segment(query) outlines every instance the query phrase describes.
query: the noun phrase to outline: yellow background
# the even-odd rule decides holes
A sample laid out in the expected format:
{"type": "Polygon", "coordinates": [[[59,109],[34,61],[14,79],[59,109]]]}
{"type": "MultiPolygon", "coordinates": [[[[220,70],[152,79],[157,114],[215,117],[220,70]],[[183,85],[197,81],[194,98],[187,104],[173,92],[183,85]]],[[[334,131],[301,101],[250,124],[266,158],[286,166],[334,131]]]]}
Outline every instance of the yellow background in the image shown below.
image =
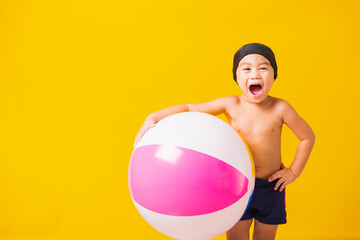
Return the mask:
{"type": "MultiPolygon", "coordinates": [[[[360,199],[359,168],[360,120],[359,111],[360,1],[230,1],[200,0],[168,1],[162,0],[142,1],[73,1],[11,1],[1,0],[0,8],[0,239],[170,239],[155,230],[142,219],[131,202],[127,184],[128,165],[134,139],[145,117],[151,112],[176,104],[207,101],[223,96],[242,93],[232,79],[232,59],[237,49],[246,43],[259,42],[270,46],[275,53],[278,65],[278,77],[270,94],[286,99],[313,128],[317,137],[314,150],[302,176],[287,188],[288,225],[279,227],[278,239],[360,239],[360,199]]],[[[291,163],[298,141],[286,127],[283,133],[283,159],[287,166],[291,163]]],[[[215,239],[226,239],[224,235],[215,239]]]]}

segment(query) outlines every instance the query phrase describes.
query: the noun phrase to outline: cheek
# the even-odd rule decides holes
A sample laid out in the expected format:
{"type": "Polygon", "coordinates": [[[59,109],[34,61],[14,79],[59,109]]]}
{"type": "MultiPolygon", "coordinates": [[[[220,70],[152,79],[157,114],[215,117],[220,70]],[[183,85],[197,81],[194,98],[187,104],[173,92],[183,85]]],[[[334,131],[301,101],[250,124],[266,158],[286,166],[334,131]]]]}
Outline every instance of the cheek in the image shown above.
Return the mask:
{"type": "Polygon", "coordinates": [[[242,71],[238,71],[237,74],[237,78],[238,82],[244,81],[243,82],[247,80],[249,76],[248,77],[249,73],[242,71]]]}
{"type": "Polygon", "coordinates": [[[269,72],[264,72],[262,75],[263,80],[268,84],[270,84],[268,83],[272,84],[274,80],[274,75],[272,74],[275,74],[271,71],[267,71],[269,72]]]}
{"type": "Polygon", "coordinates": [[[270,79],[268,81],[267,80],[265,84],[265,88],[266,90],[264,91],[269,92],[271,90],[274,80],[272,79],[274,78],[270,79]]]}
{"type": "Polygon", "coordinates": [[[241,78],[241,71],[238,70],[236,73],[236,75],[237,79],[241,78]]]}
{"type": "Polygon", "coordinates": [[[242,92],[246,92],[247,91],[247,87],[245,83],[243,82],[245,81],[242,81],[238,82],[238,84],[242,92]]]}

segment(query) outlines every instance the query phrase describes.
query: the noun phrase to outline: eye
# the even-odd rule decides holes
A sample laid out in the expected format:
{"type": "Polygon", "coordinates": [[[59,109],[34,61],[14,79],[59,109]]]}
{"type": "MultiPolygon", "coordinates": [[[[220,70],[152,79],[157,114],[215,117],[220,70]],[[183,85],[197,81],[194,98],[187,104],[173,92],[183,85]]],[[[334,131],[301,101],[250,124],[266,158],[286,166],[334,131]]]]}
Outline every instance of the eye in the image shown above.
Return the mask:
{"type": "Polygon", "coordinates": [[[247,70],[246,71],[251,69],[249,68],[243,68],[243,70],[247,70]]]}
{"type": "Polygon", "coordinates": [[[266,67],[262,67],[262,68],[259,69],[261,70],[267,70],[267,68],[266,67]]]}

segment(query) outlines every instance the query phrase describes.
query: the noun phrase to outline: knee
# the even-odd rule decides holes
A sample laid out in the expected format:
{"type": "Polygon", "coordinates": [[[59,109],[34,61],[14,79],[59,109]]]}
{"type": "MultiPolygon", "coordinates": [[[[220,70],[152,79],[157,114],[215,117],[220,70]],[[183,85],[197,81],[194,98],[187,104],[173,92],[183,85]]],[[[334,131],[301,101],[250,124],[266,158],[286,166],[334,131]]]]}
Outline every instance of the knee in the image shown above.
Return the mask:
{"type": "Polygon", "coordinates": [[[253,236],[253,240],[274,240],[275,238],[266,234],[257,232],[254,232],[253,236]]]}
{"type": "Polygon", "coordinates": [[[255,224],[253,236],[253,240],[274,240],[276,235],[278,225],[270,225],[261,223],[257,221],[255,221],[255,224]]]}
{"type": "Polygon", "coordinates": [[[232,228],[226,233],[227,240],[249,240],[249,231],[252,221],[253,220],[248,220],[246,221],[240,221],[232,228]]]}
{"type": "Polygon", "coordinates": [[[229,240],[249,240],[249,231],[245,231],[241,232],[242,231],[233,232],[229,232],[229,230],[226,234],[226,239],[229,240]]]}

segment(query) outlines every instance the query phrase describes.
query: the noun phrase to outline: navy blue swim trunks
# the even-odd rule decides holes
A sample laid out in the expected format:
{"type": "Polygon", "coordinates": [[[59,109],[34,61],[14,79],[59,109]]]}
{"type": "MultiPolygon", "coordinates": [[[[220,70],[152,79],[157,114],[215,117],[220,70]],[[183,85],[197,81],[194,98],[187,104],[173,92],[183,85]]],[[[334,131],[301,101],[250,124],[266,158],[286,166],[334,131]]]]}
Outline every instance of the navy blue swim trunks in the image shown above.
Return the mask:
{"type": "Polygon", "coordinates": [[[254,191],[250,202],[244,214],[240,220],[248,220],[254,218],[260,222],[266,224],[276,225],[280,224],[284,224],[288,221],[286,219],[285,200],[285,189],[281,193],[278,188],[275,192],[274,188],[278,180],[274,180],[273,182],[268,182],[267,180],[261,179],[256,178],[254,191]]]}

